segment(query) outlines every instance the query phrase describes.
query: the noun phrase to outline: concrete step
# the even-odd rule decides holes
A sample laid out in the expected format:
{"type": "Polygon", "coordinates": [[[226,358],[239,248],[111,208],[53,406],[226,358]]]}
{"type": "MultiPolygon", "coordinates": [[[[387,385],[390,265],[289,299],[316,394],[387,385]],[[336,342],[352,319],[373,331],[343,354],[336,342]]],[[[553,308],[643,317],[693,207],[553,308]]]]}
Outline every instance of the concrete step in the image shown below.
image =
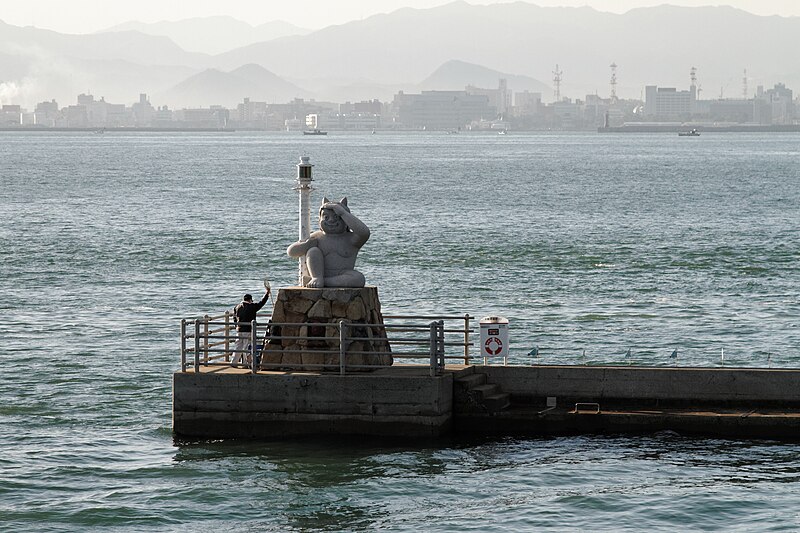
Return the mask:
{"type": "Polygon", "coordinates": [[[454,411],[463,413],[480,412],[496,413],[510,406],[510,395],[501,391],[499,385],[488,382],[488,377],[483,373],[478,372],[460,377],[455,380],[454,402],[455,400],[454,411]]]}
{"type": "Polygon", "coordinates": [[[495,413],[507,408],[510,406],[510,394],[501,392],[490,395],[483,398],[483,405],[489,413],[495,413]]]}
{"type": "Polygon", "coordinates": [[[496,384],[487,383],[473,387],[470,391],[476,398],[477,402],[482,402],[486,397],[500,393],[500,387],[496,384]]]}
{"type": "Polygon", "coordinates": [[[487,376],[482,373],[475,373],[467,376],[456,379],[455,382],[456,386],[464,390],[470,390],[477,386],[485,384],[487,381],[487,376]]]}

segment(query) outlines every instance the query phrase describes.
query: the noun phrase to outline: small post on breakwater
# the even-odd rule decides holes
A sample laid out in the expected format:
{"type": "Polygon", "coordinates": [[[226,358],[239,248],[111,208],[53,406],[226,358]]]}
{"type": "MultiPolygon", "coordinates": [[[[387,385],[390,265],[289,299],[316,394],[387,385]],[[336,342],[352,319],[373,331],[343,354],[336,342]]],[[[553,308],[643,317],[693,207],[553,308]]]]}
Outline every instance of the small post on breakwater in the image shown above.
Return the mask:
{"type": "MultiPolygon", "coordinates": [[[[296,185],[293,189],[298,191],[299,195],[299,242],[309,238],[311,225],[310,216],[310,194],[313,189],[311,185],[312,180],[312,171],[313,165],[309,163],[310,158],[307,156],[301,156],[299,165],[297,163],[297,176],[296,185]]],[[[304,286],[303,280],[307,275],[307,268],[304,257],[299,257],[298,286],[304,286]]]]}

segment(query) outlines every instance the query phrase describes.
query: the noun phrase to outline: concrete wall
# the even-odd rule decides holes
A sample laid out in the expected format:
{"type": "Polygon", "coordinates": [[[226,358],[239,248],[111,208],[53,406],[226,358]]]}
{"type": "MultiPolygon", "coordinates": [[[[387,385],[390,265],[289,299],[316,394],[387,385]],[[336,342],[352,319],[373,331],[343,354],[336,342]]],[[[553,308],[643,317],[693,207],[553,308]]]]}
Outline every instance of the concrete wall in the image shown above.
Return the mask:
{"type": "Polygon", "coordinates": [[[400,376],[384,377],[372,375],[257,374],[224,372],[195,374],[176,372],[173,376],[173,428],[176,435],[183,437],[243,437],[268,438],[289,435],[323,433],[359,434],[438,435],[449,431],[452,416],[453,376],[449,374],[435,378],[424,376],[400,376]]]}
{"type": "Polygon", "coordinates": [[[510,393],[514,399],[539,401],[548,396],[562,397],[584,401],[596,401],[606,399],[733,403],[741,402],[790,404],[800,402],[800,370],[700,368],[587,367],[577,366],[478,366],[475,371],[487,373],[489,382],[498,384],[504,392],[510,393]]]}

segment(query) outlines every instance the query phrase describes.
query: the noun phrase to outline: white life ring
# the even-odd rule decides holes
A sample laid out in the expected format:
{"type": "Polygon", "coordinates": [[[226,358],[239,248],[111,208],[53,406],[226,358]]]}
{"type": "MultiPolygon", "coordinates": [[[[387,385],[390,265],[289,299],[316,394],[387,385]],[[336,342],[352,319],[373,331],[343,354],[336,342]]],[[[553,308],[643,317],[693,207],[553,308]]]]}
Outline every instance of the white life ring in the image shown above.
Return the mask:
{"type": "Polygon", "coordinates": [[[484,350],[490,355],[498,355],[502,351],[503,347],[502,341],[497,337],[489,337],[486,341],[484,345],[484,350]]]}

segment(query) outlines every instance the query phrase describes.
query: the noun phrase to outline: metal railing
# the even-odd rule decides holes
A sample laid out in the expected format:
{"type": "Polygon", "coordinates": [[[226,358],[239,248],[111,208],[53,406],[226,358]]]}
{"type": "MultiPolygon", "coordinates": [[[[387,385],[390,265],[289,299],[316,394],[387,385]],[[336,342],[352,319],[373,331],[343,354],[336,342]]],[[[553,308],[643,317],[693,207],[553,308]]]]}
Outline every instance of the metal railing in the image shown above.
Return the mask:
{"type": "Polygon", "coordinates": [[[232,360],[241,354],[242,363],[255,374],[260,370],[304,370],[337,371],[344,376],[345,372],[390,367],[396,360],[411,365],[425,365],[429,367],[431,376],[440,375],[448,361],[469,364],[473,330],[470,322],[476,318],[468,314],[451,316],[385,315],[383,323],[361,323],[342,321],[335,323],[308,323],[272,322],[270,315],[262,315],[252,322],[247,349],[234,349],[231,344],[240,338],[230,311],[219,315],[181,320],[181,371],[185,372],[190,365],[198,373],[202,366],[232,366],[232,360]]]}

